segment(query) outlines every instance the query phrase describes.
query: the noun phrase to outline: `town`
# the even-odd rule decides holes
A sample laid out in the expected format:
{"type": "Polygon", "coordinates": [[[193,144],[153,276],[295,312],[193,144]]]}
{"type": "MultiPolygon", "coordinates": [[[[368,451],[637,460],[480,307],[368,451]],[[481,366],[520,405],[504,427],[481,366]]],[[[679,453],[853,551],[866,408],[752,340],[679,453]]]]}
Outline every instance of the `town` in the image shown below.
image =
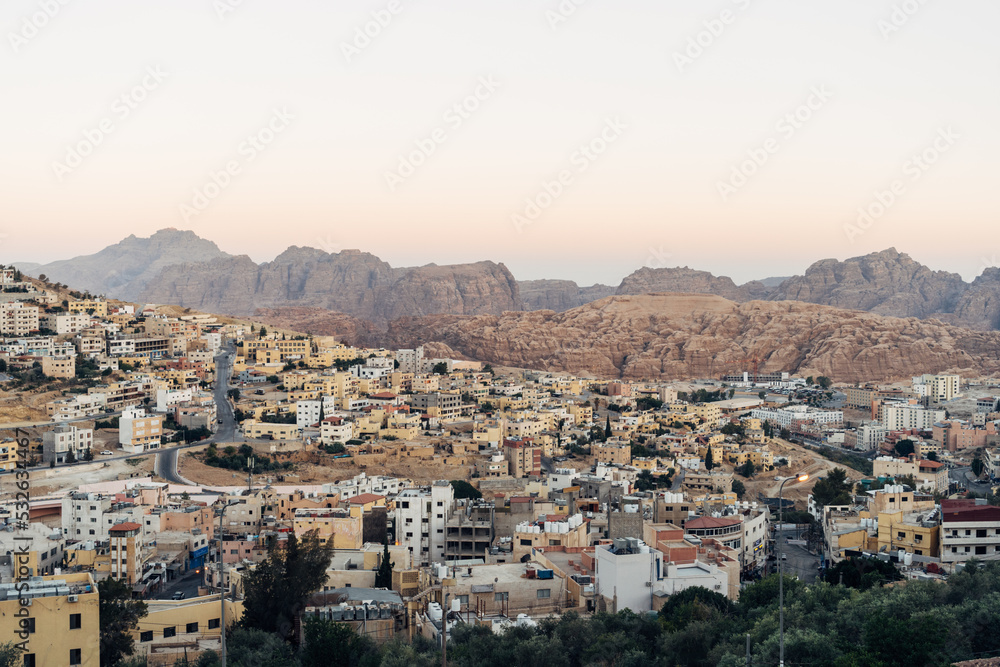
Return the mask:
{"type": "Polygon", "coordinates": [[[129,652],[157,665],[223,650],[222,633],[258,610],[250,592],[263,565],[292,543],[319,548],[329,559],[285,633],[300,642],[312,618],[342,626],[377,643],[420,637],[438,645],[460,627],[486,626],[496,633],[562,614],[657,613],[684,591],[706,589],[736,604],[746,588],[778,572],[806,584],[847,579],[945,582],[972,563],[1000,555],[1000,509],[994,482],[1000,474],[1000,387],[987,379],[914,371],[910,381],[853,385],[759,369],[756,350],[720,377],[641,382],[504,367],[435,355],[433,344],[411,349],[362,349],[339,340],[167,305],[134,304],[79,292],[0,268],[0,470],[0,554],[2,622],[10,637],[17,634],[26,589],[37,628],[67,628],[27,647],[36,664],[99,664],[101,582],[118,581],[124,598],[145,603],[130,631],[129,652]]]}

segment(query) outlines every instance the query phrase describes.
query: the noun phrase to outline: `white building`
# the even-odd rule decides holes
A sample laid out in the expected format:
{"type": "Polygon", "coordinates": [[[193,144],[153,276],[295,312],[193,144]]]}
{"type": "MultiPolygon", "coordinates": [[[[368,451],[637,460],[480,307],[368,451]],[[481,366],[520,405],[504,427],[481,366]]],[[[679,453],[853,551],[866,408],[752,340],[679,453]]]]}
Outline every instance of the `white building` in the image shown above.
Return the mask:
{"type": "Polygon", "coordinates": [[[401,349],[396,351],[396,360],[400,363],[399,370],[405,373],[416,373],[421,372],[424,355],[422,346],[415,349],[401,349]]]}
{"type": "Polygon", "coordinates": [[[47,463],[53,461],[59,464],[67,462],[70,451],[76,461],[83,460],[85,453],[93,448],[93,429],[83,429],[71,424],[61,424],[52,430],[44,432],[42,436],[43,444],[43,461],[47,463]]]}
{"type": "Polygon", "coordinates": [[[321,415],[321,400],[322,402],[322,416],[327,417],[332,416],[337,409],[336,404],[336,398],[331,396],[324,396],[320,399],[312,400],[299,400],[296,404],[296,424],[299,429],[303,429],[314,425],[320,421],[321,415]]]}
{"type": "Polygon", "coordinates": [[[944,402],[960,396],[960,375],[937,375],[925,374],[911,379],[915,393],[922,396],[926,396],[935,402],[944,402]]]}
{"type": "Polygon", "coordinates": [[[119,421],[119,442],[125,451],[131,453],[141,453],[146,450],[159,448],[161,444],[163,418],[146,413],[144,409],[138,406],[133,406],[124,409],[119,421]]]}
{"type": "Polygon", "coordinates": [[[39,324],[43,327],[52,331],[59,335],[76,333],[90,326],[92,318],[89,314],[83,313],[52,313],[39,316],[39,324]]]}
{"type": "Polygon", "coordinates": [[[934,423],[945,419],[945,410],[929,409],[918,405],[899,403],[887,403],[882,406],[882,419],[885,429],[889,431],[907,429],[927,429],[932,428],[934,423]]]}
{"type": "Polygon", "coordinates": [[[843,412],[839,410],[823,410],[806,406],[796,405],[785,408],[772,409],[758,408],[751,411],[751,417],[767,421],[780,427],[787,428],[797,421],[810,421],[820,424],[838,424],[843,422],[843,412]]]}
{"type": "Polygon", "coordinates": [[[345,443],[354,438],[354,422],[348,421],[342,421],[338,425],[330,422],[325,422],[321,425],[320,432],[320,442],[325,445],[332,444],[336,442],[345,443]]]}
{"type": "Polygon", "coordinates": [[[190,402],[193,398],[193,389],[187,389],[180,390],[172,389],[162,389],[157,389],[156,396],[156,406],[155,411],[159,413],[164,413],[185,402],[190,402]]]}
{"type": "Polygon", "coordinates": [[[419,489],[405,489],[399,492],[396,499],[396,540],[408,548],[414,565],[429,566],[432,562],[445,562],[446,530],[446,522],[454,504],[454,489],[448,481],[440,480],[433,483],[432,487],[419,489]]]}
{"type": "Polygon", "coordinates": [[[20,302],[16,301],[7,303],[0,303],[0,334],[10,336],[24,336],[39,331],[39,308],[35,306],[30,306],[20,302]]]}

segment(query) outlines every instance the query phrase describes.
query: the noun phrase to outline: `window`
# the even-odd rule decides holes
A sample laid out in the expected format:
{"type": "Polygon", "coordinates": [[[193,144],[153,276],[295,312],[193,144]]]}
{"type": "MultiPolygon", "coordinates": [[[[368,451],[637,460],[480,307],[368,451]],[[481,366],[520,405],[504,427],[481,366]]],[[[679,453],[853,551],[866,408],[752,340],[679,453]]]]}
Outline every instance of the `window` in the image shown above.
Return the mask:
{"type": "Polygon", "coordinates": [[[495,592],[494,599],[495,602],[503,602],[508,601],[509,597],[509,592],[495,592]]]}
{"type": "Polygon", "coordinates": [[[987,530],[985,529],[978,529],[976,532],[976,537],[979,538],[983,538],[987,537],[987,530]]]}
{"type": "Polygon", "coordinates": [[[30,633],[35,633],[35,618],[28,618],[27,621],[27,631],[30,633]]]}
{"type": "Polygon", "coordinates": [[[969,529],[965,530],[965,536],[970,536],[971,534],[971,530],[967,530],[969,529]]]}
{"type": "Polygon", "coordinates": [[[176,626],[164,627],[163,634],[164,638],[170,638],[176,636],[176,626]]]}
{"type": "Polygon", "coordinates": [[[549,541],[548,539],[549,546],[552,546],[561,545],[561,540],[555,539],[550,539],[549,541]]]}
{"type": "Polygon", "coordinates": [[[209,619],[208,624],[208,628],[211,629],[216,629],[220,627],[220,619],[216,618],[214,619],[209,619]]]}
{"type": "Polygon", "coordinates": [[[153,640],[153,631],[144,631],[140,633],[140,642],[149,642],[153,640]]]}
{"type": "Polygon", "coordinates": [[[467,595],[458,595],[460,596],[456,596],[460,603],[460,604],[465,605],[467,606],[469,601],[469,596],[467,595]]]}
{"type": "Polygon", "coordinates": [[[546,599],[550,598],[551,590],[549,589],[538,589],[536,592],[536,599],[546,599]]]}
{"type": "Polygon", "coordinates": [[[23,663],[24,667],[36,667],[35,654],[25,654],[23,663]]]}
{"type": "Polygon", "coordinates": [[[193,622],[191,623],[187,623],[186,628],[186,633],[195,633],[199,631],[199,622],[193,622]]]}
{"type": "Polygon", "coordinates": [[[438,500],[437,505],[439,507],[443,506],[443,502],[438,500]]]}
{"type": "Polygon", "coordinates": [[[520,542],[522,546],[530,546],[532,545],[532,541],[531,539],[527,539],[521,538],[520,542]]]}
{"type": "Polygon", "coordinates": [[[897,539],[905,539],[905,533],[901,531],[898,531],[897,534],[897,539]]]}
{"type": "Polygon", "coordinates": [[[976,555],[985,555],[986,553],[986,547],[984,546],[976,546],[975,551],[976,555]]]}
{"type": "Polygon", "coordinates": [[[914,554],[917,555],[923,555],[923,554],[922,550],[914,550],[914,554]]]}
{"type": "Polygon", "coordinates": [[[81,649],[78,648],[69,650],[70,656],[69,665],[78,665],[82,664],[82,660],[81,649]]]}
{"type": "Polygon", "coordinates": [[[82,625],[81,614],[78,613],[74,614],[70,614],[69,621],[69,629],[80,629],[82,625]]]}

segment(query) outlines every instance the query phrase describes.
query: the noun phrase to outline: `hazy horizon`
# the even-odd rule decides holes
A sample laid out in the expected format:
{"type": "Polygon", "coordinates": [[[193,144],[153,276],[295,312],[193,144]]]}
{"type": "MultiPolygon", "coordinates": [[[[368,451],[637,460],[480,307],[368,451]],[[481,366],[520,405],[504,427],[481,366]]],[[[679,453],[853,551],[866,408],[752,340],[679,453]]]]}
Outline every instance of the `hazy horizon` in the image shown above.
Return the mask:
{"type": "Polygon", "coordinates": [[[369,251],[397,267],[495,259],[521,280],[552,278],[614,285],[640,266],[688,266],[738,281],[802,273],[816,259],[853,257],[894,247],[933,269],[956,272],[970,281],[1000,256],[990,232],[998,208],[991,175],[1000,142],[1000,92],[992,84],[1000,47],[988,32],[1000,20],[1000,5],[981,0],[948,5],[917,0],[851,0],[818,8],[797,3],[725,0],[709,5],[666,1],[513,0],[495,8],[449,0],[384,0],[346,7],[308,0],[280,8],[242,0],[180,1],[156,8],[115,0],[96,6],[60,0],[10,0],[0,12],[5,29],[0,85],[8,94],[6,150],[0,177],[6,186],[0,221],[0,261],[46,262],[94,252],[133,233],[145,237],[166,226],[192,230],[228,252],[266,262],[290,245],[369,251]]]}

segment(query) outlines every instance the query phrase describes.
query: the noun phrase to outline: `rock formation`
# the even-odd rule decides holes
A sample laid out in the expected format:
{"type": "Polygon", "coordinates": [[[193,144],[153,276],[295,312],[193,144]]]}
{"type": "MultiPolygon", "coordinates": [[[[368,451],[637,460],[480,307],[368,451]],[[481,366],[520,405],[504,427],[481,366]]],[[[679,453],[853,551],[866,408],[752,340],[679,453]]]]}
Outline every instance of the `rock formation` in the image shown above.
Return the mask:
{"type": "Polygon", "coordinates": [[[528,281],[518,281],[518,286],[523,305],[525,310],[550,310],[561,312],[610,295],[615,294],[615,288],[607,285],[597,284],[586,287],[580,287],[576,282],[567,280],[532,280],[528,281]]]}

